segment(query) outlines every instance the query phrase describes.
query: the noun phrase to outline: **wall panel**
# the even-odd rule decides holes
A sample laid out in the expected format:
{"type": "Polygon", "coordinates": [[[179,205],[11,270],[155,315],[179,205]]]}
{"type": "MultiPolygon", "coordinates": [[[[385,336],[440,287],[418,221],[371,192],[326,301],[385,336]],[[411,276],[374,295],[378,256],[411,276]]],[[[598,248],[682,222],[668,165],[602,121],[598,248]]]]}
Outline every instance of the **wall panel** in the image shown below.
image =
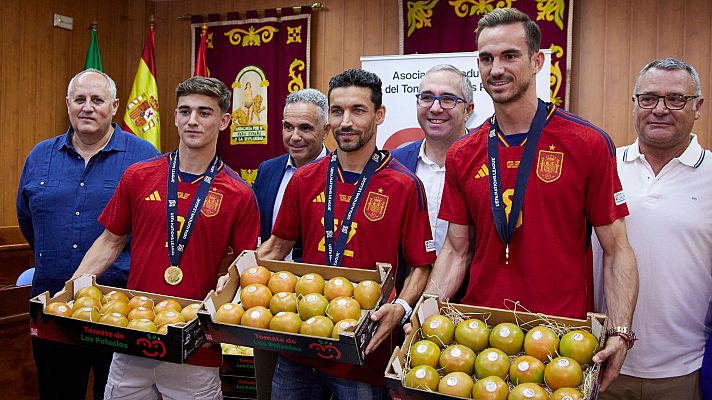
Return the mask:
{"type": "MultiPolygon", "coordinates": [[[[242,0],[176,1],[125,0],[88,1],[38,0],[32,1],[7,0],[0,2],[0,113],[0,157],[5,171],[0,176],[0,225],[16,225],[14,205],[17,183],[25,157],[37,142],[64,131],[68,125],[64,96],[68,79],[83,67],[89,39],[88,25],[94,20],[98,21],[99,40],[105,69],[117,82],[121,110],[115,120],[121,120],[145,37],[149,15],[156,14],[156,66],[163,123],[162,142],[164,151],[174,148],[178,141],[173,121],[174,87],[190,74],[190,21],[178,18],[186,14],[205,14],[302,5],[312,3],[304,0],[242,0]],[[68,31],[52,27],[52,16],[54,12],[74,17],[74,30],[68,31]]],[[[630,96],[634,80],[640,68],[653,57],[676,56],[685,58],[698,68],[702,79],[704,93],[712,96],[712,57],[709,50],[712,39],[712,2],[701,0],[670,1],[662,0],[574,0],[573,56],[570,110],[583,116],[607,130],[619,146],[630,142],[636,137],[630,121],[631,109],[630,96]]],[[[312,35],[311,86],[326,91],[329,78],[347,68],[358,67],[360,55],[394,54],[398,52],[398,6],[396,0],[322,0],[325,8],[312,14],[312,35]]],[[[707,147],[712,146],[710,107],[710,99],[694,129],[701,134],[701,142],[707,147]]]]}
{"type": "Polygon", "coordinates": [[[15,212],[15,199],[17,184],[25,158],[35,144],[64,131],[68,125],[65,102],[66,88],[69,79],[83,68],[90,35],[88,28],[93,19],[98,22],[98,35],[104,68],[116,81],[122,108],[130,89],[144,38],[146,23],[142,11],[148,6],[144,0],[75,1],[47,0],[27,1],[7,0],[0,3],[0,54],[4,54],[0,61],[0,118],[3,122],[0,132],[0,157],[5,171],[0,176],[0,184],[4,189],[0,194],[0,226],[17,224],[15,212]],[[74,29],[70,31],[52,27],[53,13],[74,17],[74,29]]]}
{"type": "MultiPolygon", "coordinates": [[[[608,126],[607,130],[612,134],[623,132],[630,120],[623,111],[629,109],[629,103],[622,101],[629,97],[630,89],[627,83],[631,73],[628,67],[628,62],[615,69],[603,68],[603,81],[605,82],[603,95],[603,99],[621,99],[621,101],[614,101],[604,102],[603,109],[603,116],[608,126]]],[[[605,59],[625,60],[630,54],[632,45],[630,41],[621,39],[629,36],[630,7],[622,7],[613,0],[606,0],[604,15],[606,15],[603,32],[606,32],[604,43],[604,49],[605,59]]]]}
{"type": "MultiPolygon", "coordinates": [[[[630,143],[635,139],[636,135],[631,123],[632,107],[630,98],[635,80],[640,69],[653,58],[672,57],[683,58],[697,68],[701,77],[703,94],[712,95],[711,56],[709,43],[712,39],[712,3],[704,0],[689,0],[677,2],[662,0],[630,0],[622,1],[604,0],[584,1],[578,0],[574,9],[574,59],[572,71],[572,111],[580,114],[606,130],[619,146],[630,143]]],[[[702,145],[708,148],[712,146],[712,121],[709,105],[705,105],[702,110],[702,116],[695,125],[694,131],[699,134],[702,145]]]]}
{"type": "MultiPolygon", "coordinates": [[[[362,52],[359,56],[366,56],[387,54],[383,52],[383,41],[386,22],[384,10],[385,6],[382,1],[373,1],[368,4],[368,8],[364,8],[361,15],[362,19],[362,31],[363,35],[362,52]],[[373,21],[369,23],[364,20],[373,21]]],[[[356,36],[353,32],[349,32],[350,36],[356,36]]]]}

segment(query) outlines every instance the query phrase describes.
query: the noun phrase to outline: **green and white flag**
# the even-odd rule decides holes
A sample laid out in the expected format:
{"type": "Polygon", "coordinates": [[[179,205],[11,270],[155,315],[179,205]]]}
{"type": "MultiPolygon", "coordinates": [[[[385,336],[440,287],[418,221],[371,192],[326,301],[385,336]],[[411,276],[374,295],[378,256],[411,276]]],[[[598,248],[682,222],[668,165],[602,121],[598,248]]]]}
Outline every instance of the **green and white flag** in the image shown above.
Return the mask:
{"type": "Polygon", "coordinates": [[[92,68],[96,69],[103,72],[103,68],[101,58],[98,41],[96,28],[92,26],[91,33],[91,39],[85,63],[85,69],[92,68]]]}

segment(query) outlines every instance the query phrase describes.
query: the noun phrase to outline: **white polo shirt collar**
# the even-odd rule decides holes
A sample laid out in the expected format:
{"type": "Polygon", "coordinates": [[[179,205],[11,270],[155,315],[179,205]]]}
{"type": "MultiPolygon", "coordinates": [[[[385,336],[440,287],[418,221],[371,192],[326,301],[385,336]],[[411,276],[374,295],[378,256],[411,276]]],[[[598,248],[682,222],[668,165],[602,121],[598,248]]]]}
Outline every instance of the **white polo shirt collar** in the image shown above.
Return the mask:
{"type": "MultiPolygon", "coordinates": [[[[702,163],[705,157],[706,152],[701,146],[698,141],[697,135],[691,132],[691,139],[689,144],[685,151],[678,157],[674,159],[685,165],[695,168],[699,167],[702,163]]],[[[623,154],[622,160],[625,162],[631,162],[639,159],[642,155],[639,149],[639,141],[637,138],[636,141],[631,145],[627,147],[623,154]]]]}

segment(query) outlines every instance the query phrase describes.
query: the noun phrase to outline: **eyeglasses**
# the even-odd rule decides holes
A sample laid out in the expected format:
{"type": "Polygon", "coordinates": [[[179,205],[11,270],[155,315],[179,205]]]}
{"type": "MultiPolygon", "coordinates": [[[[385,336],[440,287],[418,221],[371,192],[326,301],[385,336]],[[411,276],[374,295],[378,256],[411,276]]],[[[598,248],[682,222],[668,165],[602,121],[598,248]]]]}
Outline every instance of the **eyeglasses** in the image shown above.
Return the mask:
{"type": "Polygon", "coordinates": [[[464,102],[464,99],[454,95],[447,95],[437,96],[430,94],[424,93],[416,94],[417,99],[417,103],[419,107],[428,108],[432,107],[432,106],[437,99],[443,109],[452,109],[456,107],[459,102],[464,102]]]}
{"type": "Polygon", "coordinates": [[[686,96],[673,94],[669,95],[661,96],[653,94],[637,94],[633,96],[637,99],[639,107],[645,109],[652,109],[656,108],[661,98],[664,100],[665,107],[670,110],[680,110],[684,108],[689,100],[698,98],[700,96],[686,96]]]}

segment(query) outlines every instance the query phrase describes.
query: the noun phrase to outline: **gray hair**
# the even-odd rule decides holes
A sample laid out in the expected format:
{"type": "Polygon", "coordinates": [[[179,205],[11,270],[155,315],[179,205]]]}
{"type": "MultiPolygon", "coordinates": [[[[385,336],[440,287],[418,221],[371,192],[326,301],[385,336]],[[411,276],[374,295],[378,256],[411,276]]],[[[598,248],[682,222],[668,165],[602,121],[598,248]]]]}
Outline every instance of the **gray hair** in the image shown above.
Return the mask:
{"type": "MultiPolygon", "coordinates": [[[[460,77],[459,85],[464,99],[466,104],[473,103],[474,91],[469,78],[467,77],[465,73],[458,68],[452,65],[448,64],[440,64],[431,68],[426,72],[425,76],[431,73],[441,71],[445,71],[452,72],[456,74],[460,77]]],[[[422,91],[423,80],[421,80],[419,91],[422,91]]]]}
{"type": "Polygon", "coordinates": [[[302,89],[291,93],[286,97],[285,104],[285,110],[287,105],[297,103],[310,103],[315,105],[318,108],[319,124],[323,126],[328,122],[328,99],[323,93],[315,89],[308,88],[306,89],[302,89]]]}
{"type": "Polygon", "coordinates": [[[72,88],[75,81],[77,79],[84,74],[91,72],[97,73],[106,79],[108,83],[109,87],[109,94],[112,101],[116,99],[117,91],[116,85],[112,78],[107,74],[94,68],[90,68],[82,71],[75,75],[70,81],[67,88],[67,97],[70,97],[72,88]]]}
{"type": "Polygon", "coordinates": [[[662,59],[655,59],[642,68],[636,80],[633,92],[633,95],[637,94],[640,87],[640,82],[643,75],[652,69],[656,69],[668,71],[683,70],[689,74],[693,81],[695,88],[695,96],[702,96],[700,78],[695,68],[690,64],[682,60],[671,58],[664,58],[662,59]]]}

